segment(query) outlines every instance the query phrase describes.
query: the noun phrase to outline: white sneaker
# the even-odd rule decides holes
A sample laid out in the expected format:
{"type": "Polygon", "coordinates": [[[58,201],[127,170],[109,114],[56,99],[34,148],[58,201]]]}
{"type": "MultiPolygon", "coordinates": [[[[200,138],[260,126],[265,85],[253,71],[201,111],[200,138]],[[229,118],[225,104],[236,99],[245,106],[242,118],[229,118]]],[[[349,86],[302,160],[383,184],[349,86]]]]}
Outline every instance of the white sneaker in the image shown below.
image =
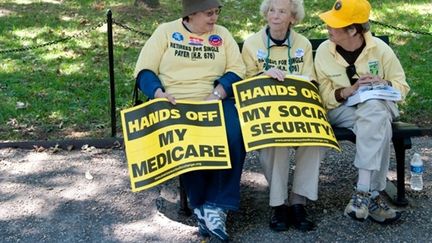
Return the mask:
{"type": "Polygon", "coordinates": [[[194,209],[194,213],[196,217],[198,224],[199,234],[203,237],[209,237],[210,235],[209,231],[205,224],[204,215],[203,215],[201,207],[194,209]]]}
{"type": "Polygon", "coordinates": [[[389,207],[383,199],[382,199],[379,195],[374,198],[370,198],[370,203],[368,208],[369,210],[369,217],[374,221],[381,224],[388,224],[397,221],[401,216],[401,212],[400,212],[389,207]]]}
{"type": "Polygon", "coordinates": [[[370,194],[366,192],[362,192],[356,191],[353,195],[345,209],[344,214],[344,215],[349,216],[354,219],[361,221],[365,220],[368,217],[369,213],[368,208],[369,204],[370,194]]]}
{"type": "Polygon", "coordinates": [[[226,218],[227,216],[225,212],[220,208],[205,204],[203,206],[194,209],[194,213],[197,217],[200,229],[202,228],[208,232],[223,241],[227,241],[229,236],[226,232],[226,218]],[[200,228],[200,224],[202,225],[200,228]]]}

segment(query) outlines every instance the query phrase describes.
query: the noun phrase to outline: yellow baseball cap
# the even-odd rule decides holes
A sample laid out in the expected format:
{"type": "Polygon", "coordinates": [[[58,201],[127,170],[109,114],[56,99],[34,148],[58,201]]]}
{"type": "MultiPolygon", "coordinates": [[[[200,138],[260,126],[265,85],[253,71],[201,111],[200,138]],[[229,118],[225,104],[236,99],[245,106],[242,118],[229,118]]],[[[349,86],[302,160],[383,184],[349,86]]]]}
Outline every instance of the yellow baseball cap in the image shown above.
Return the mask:
{"type": "Polygon", "coordinates": [[[352,24],[360,24],[368,22],[370,13],[371,7],[370,3],[366,0],[337,0],[334,5],[332,9],[326,12],[319,15],[320,18],[329,26],[333,28],[342,28],[348,26],[352,24]]]}

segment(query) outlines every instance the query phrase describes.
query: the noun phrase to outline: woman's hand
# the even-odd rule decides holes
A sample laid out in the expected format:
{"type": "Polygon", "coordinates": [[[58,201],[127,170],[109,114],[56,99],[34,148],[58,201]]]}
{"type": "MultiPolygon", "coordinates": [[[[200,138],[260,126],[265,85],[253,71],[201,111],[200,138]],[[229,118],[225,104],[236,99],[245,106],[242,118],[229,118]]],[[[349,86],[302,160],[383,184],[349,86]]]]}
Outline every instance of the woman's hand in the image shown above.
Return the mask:
{"type": "Polygon", "coordinates": [[[214,89],[210,95],[206,97],[205,101],[206,100],[223,100],[227,95],[222,85],[220,84],[218,84],[214,89]]]}
{"type": "Polygon", "coordinates": [[[366,75],[362,75],[357,82],[360,85],[358,86],[370,85],[368,86],[385,85],[383,86],[388,85],[388,82],[377,75],[367,74],[366,75]]]}
{"type": "Polygon", "coordinates": [[[348,87],[346,87],[340,90],[340,97],[345,100],[352,95],[353,95],[353,94],[359,87],[359,82],[357,81],[356,83],[348,87]]]}
{"type": "Polygon", "coordinates": [[[206,101],[215,100],[221,100],[219,97],[211,93],[212,94],[208,95],[205,99],[206,101]]]}
{"type": "Polygon", "coordinates": [[[354,85],[345,88],[340,91],[340,96],[344,99],[346,99],[354,93],[362,86],[379,86],[377,85],[385,86],[389,85],[389,82],[376,75],[368,74],[361,76],[354,85]]]}
{"type": "Polygon", "coordinates": [[[284,81],[285,77],[285,72],[279,69],[275,68],[270,68],[270,69],[264,72],[264,74],[269,76],[279,81],[284,81]]]}
{"type": "Polygon", "coordinates": [[[175,98],[170,94],[166,92],[162,91],[162,89],[158,88],[155,93],[154,96],[156,98],[164,98],[168,99],[168,101],[174,105],[176,104],[175,98]]]}

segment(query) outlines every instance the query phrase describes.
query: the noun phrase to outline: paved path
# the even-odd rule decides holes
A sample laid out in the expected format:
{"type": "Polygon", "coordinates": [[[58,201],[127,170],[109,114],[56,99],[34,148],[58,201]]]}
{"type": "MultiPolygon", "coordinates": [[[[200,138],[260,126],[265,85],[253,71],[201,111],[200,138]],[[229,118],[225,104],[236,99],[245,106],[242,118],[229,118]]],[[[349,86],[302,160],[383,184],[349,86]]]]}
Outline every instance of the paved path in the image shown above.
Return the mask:
{"type": "MultiPolygon", "coordinates": [[[[201,242],[193,219],[178,214],[177,180],[172,180],[165,184],[139,193],[130,192],[124,151],[88,148],[76,151],[63,151],[47,150],[38,152],[18,149],[0,149],[0,242],[201,242]]],[[[430,137],[413,139],[413,149],[407,152],[407,159],[415,152],[419,152],[424,158],[426,170],[425,179],[425,189],[421,192],[412,192],[407,183],[407,195],[410,199],[410,206],[401,209],[403,213],[401,222],[387,226],[382,226],[368,220],[362,223],[347,218],[342,215],[343,209],[349,198],[356,175],[352,163],[355,147],[349,143],[342,143],[343,153],[330,152],[321,166],[319,200],[308,204],[308,210],[318,226],[317,230],[307,233],[302,233],[292,229],[282,233],[276,233],[269,230],[268,225],[269,209],[267,205],[268,197],[268,190],[254,153],[249,154],[242,180],[242,199],[240,212],[229,215],[228,230],[234,242],[355,242],[359,241],[388,242],[430,242],[432,238],[432,205],[431,201],[432,175],[432,142],[430,137]]],[[[395,160],[392,154],[390,177],[395,178],[395,160]]]]}

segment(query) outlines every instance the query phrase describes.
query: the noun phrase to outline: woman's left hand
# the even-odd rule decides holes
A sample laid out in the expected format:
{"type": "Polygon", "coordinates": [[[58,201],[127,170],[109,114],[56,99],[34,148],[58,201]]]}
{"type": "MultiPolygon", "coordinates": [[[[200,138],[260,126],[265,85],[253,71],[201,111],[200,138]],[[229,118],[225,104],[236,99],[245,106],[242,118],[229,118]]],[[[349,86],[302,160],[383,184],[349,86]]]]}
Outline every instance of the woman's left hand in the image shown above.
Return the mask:
{"type": "Polygon", "coordinates": [[[206,101],[215,100],[220,100],[220,98],[212,94],[208,95],[205,99],[206,101]]]}
{"type": "Polygon", "coordinates": [[[220,84],[218,84],[214,89],[211,94],[207,96],[205,100],[220,100],[224,99],[227,95],[222,85],[220,84]],[[214,94],[215,90],[219,96],[214,94]]]}

